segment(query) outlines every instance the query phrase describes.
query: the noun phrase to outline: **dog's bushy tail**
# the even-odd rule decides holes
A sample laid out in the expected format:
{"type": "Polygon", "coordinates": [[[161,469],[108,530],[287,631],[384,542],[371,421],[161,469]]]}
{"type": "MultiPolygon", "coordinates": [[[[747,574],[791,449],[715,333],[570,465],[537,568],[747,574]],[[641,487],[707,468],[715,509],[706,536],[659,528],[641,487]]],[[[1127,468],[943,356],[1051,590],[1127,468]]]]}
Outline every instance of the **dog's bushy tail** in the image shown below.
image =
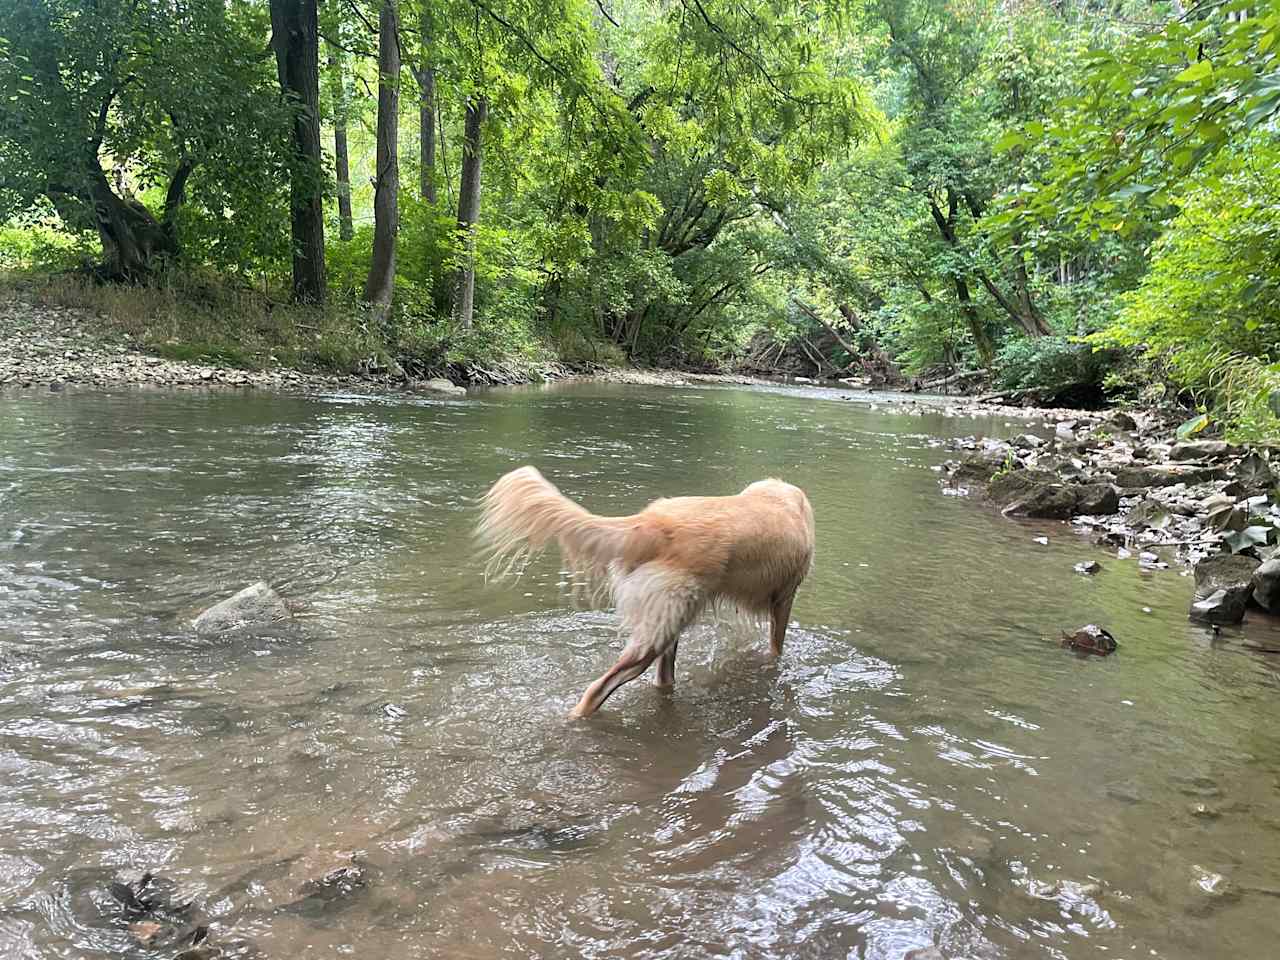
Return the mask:
{"type": "Polygon", "coordinates": [[[577,577],[576,587],[591,589],[606,586],[610,565],[625,554],[628,534],[635,526],[633,517],[610,518],[594,515],[563,495],[532,466],[524,466],[508,473],[495,482],[482,500],[482,514],[477,533],[483,548],[489,557],[486,569],[487,579],[499,579],[519,572],[530,557],[542,551],[552,541],[556,542],[565,565],[577,577]]]}

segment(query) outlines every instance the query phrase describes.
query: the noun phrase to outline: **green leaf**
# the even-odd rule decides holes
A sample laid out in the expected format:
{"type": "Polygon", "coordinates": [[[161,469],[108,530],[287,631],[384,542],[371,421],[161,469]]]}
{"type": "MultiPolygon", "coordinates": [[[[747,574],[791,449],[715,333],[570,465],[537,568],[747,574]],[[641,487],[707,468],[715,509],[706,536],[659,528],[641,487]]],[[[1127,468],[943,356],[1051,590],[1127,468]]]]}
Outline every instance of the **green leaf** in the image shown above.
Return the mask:
{"type": "Polygon", "coordinates": [[[1272,390],[1268,396],[1268,406],[1273,415],[1280,419],[1280,390],[1272,390]]]}
{"type": "Polygon", "coordinates": [[[1176,75],[1175,81],[1183,83],[1194,83],[1212,76],[1212,62],[1206,59],[1196,62],[1176,75]]]}
{"type": "Polygon", "coordinates": [[[1026,138],[1019,130],[1010,130],[998,139],[993,146],[994,152],[999,153],[1007,152],[1017,147],[1025,146],[1027,142],[1026,138]]]}
{"type": "Polygon", "coordinates": [[[1140,183],[1132,183],[1114,192],[1113,197],[1117,199],[1129,199],[1135,197],[1145,196],[1155,192],[1157,188],[1151,185],[1140,183]]]}
{"type": "Polygon", "coordinates": [[[1255,526],[1248,526],[1243,530],[1228,535],[1224,541],[1233,554],[1238,553],[1256,546],[1266,545],[1270,536],[1275,529],[1270,526],[1255,526]]]}
{"type": "Polygon", "coordinates": [[[1176,436],[1178,440],[1185,440],[1194,435],[1201,432],[1209,426],[1210,420],[1208,414],[1201,414],[1187,421],[1177,427],[1176,436]]]}

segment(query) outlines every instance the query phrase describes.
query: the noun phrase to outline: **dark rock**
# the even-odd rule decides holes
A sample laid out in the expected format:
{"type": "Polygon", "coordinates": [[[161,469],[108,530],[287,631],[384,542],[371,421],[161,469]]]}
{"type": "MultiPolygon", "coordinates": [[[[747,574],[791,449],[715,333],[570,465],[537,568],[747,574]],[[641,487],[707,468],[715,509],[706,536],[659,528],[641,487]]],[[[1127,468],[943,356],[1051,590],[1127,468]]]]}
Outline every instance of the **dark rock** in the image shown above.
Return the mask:
{"type": "Polygon", "coordinates": [[[1124,411],[1114,411],[1109,418],[1110,424],[1116,429],[1128,432],[1133,431],[1137,429],[1137,423],[1131,415],[1124,411]]]}
{"type": "Polygon", "coordinates": [[[195,618],[192,625],[200,636],[212,636],[238,627],[268,624],[290,619],[291,613],[288,607],[280,597],[265,581],[260,581],[208,609],[195,618]]]}
{"type": "Polygon", "coordinates": [[[1220,460],[1234,454],[1236,450],[1232,445],[1220,440],[1197,440],[1193,441],[1185,441],[1174,444],[1170,451],[1169,458],[1176,461],[1199,460],[1220,460]]]}
{"type": "Polygon", "coordinates": [[[1056,477],[1049,471],[1029,469],[1015,469],[993,477],[986,494],[994,501],[1001,504],[1010,503],[1025,495],[1038,486],[1056,483],[1056,477]]]}
{"type": "Polygon", "coordinates": [[[1276,483],[1276,479],[1267,461],[1257,453],[1252,451],[1239,461],[1235,471],[1237,479],[1245,488],[1247,492],[1259,492],[1271,489],[1276,483]]]}
{"type": "Polygon", "coordinates": [[[1075,572],[1085,575],[1092,575],[1101,571],[1102,567],[1100,563],[1096,561],[1087,561],[1075,564],[1074,568],[1075,572]]]}
{"type": "Polygon", "coordinates": [[[1116,472],[1116,483],[1123,487],[1137,488],[1171,486],[1178,483],[1199,483],[1208,481],[1225,479],[1226,473],[1224,467],[1190,464],[1159,464],[1155,465],[1123,467],[1116,472]]]}
{"type": "Polygon", "coordinates": [[[1115,513],[1119,507],[1118,492],[1108,484],[1041,484],[1032,489],[1022,497],[1007,506],[1004,511],[1007,515],[1049,519],[1069,519],[1078,515],[1098,515],[1115,513]]]}
{"type": "Polygon", "coordinates": [[[959,462],[952,474],[953,481],[963,483],[987,483],[1004,465],[1004,459],[979,453],[975,453],[968,456],[959,462]]]}
{"type": "Polygon", "coordinates": [[[1248,585],[1252,590],[1252,581],[1254,573],[1260,565],[1258,560],[1245,556],[1228,554],[1218,554],[1199,561],[1195,566],[1194,571],[1196,596],[1202,598],[1227,587],[1248,585]]]}
{"type": "Polygon", "coordinates": [[[304,897],[316,897],[326,900],[336,899],[350,895],[367,884],[367,870],[352,857],[348,862],[342,862],[318,877],[305,881],[298,892],[304,897]]]}
{"type": "Polygon", "coordinates": [[[1069,634],[1063,633],[1062,645],[1077,651],[1105,656],[1117,650],[1117,644],[1113,636],[1106,630],[1094,624],[1089,624],[1069,634]]]}
{"type": "Polygon", "coordinates": [[[905,954],[903,960],[947,960],[944,954],[935,946],[931,946],[912,950],[905,954]]]}
{"type": "Polygon", "coordinates": [[[1254,569],[1251,576],[1252,590],[1252,597],[1262,608],[1271,612],[1280,612],[1280,559],[1273,558],[1265,561],[1254,569]]]}
{"type": "Polygon", "coordinates": [[[1190,611],[1191,619],[1214,624],[1223,624],[1238,623],[1243,620],[1252,586],[1232,585],[1227,587],[1218,589],[1204,598],[1193,600],[1190,611]]]}

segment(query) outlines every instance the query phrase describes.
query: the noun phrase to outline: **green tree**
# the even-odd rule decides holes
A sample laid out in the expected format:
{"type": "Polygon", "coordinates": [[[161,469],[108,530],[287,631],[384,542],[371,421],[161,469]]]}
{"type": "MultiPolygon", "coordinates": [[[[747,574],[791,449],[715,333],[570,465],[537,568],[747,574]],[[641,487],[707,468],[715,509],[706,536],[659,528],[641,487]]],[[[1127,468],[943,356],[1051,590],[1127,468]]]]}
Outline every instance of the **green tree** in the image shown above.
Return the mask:
{"type": "Polygon", "coordinates": [[[270,232],[269,220],[274,210],[273,169],[279,164],[282,127],[261,54],[263,23],[257,11],[210,0],[80,2],[76,0],[28,0],[0,6],[0,117],[0,217],[16,215],[45,202],[55,207],[70,230],[95,230],[106,255],[100,273],[116,279],[141,280],[182,255],[190,226],[202,226],[207,248],[261,245],[252,234],[270,232]],[[227,207],[245,210],[245,220],[237,224],[224,222],[227,207]]]}

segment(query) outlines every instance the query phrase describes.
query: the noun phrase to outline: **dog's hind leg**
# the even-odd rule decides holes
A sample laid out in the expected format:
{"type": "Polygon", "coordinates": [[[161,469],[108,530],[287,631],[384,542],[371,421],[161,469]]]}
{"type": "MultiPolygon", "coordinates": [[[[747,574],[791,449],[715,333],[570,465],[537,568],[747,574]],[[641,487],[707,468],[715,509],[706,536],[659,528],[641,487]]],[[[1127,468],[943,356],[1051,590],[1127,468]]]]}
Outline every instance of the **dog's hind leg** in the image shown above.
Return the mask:
{"type": "Polygon", "coordinates": [[[612,668],[590,686],[572,712],[572,716],[583,717],[593,714],[618,687],[640,675],[659,657],[658,682],[670,685],[674,677],[675,648],[680,634],[696,617],[703,603],[701,589],[695,580],[655,563],[648,563],[615,581],[614,590],[624,627],[630,630],[632,639],[612,668]]]}
{"type": "Polygon", "coordinates": [[[659,656],[654,677],[654,685],[660,688],[670,688],[674,686],[674,674],[675,664],[678,647],[678,638],[671,642],[670,646],[659,656]]]}
{"type": "Polygon", "coordinates": [[[771,606],[771,629],[770,644],[772,654],[776,657],[781,655],[786,634],[795,593],[793,589],[775,599],[771,606]]]}
{"type": "Polygon", "coordinates": [[[613,667],[589,686],[578,703],[570,713],[575,717],[587,717],[594,713],[618,687],[641,675],[659,655],[646,644],[637,644],[633,641],[625,650],[613,667]]]}

